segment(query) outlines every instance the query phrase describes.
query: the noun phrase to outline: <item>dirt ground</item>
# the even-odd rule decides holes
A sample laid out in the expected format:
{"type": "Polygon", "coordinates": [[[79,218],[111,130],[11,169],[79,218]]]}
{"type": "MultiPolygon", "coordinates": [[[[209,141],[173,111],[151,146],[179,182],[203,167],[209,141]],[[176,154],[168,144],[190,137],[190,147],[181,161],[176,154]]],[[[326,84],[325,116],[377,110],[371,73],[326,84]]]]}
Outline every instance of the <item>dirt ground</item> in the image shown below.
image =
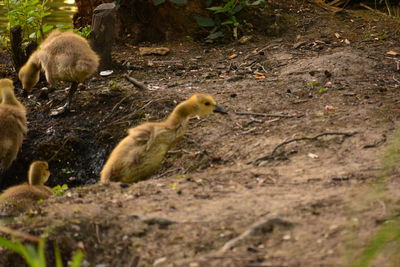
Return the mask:
{"type": "MultiPolygon", "coordinates": [[[[281,7],[293,18],[293,25],[281,36],[275,38],[257,35],[246,44],[208,45],[190,42],[161,44],[172,49],[168,56],[139,56],[137,47],[128,44],[115,47],[114,58],[119,66],[110,77],[95,76],[87,82],[87,87],[75,95],[74,112],[60,118],[48,117],[50,109],[62,104],[65,93],[61,89],[47,99],[39,99],[39,90],[23,101],[29,111],[29,132],[18,160],[3,178],[3,187],[23,181],[29,162],[35,159],[49,160],[52,176],[51,186],[66,182],[71,189],[63,195],[45,201],[27,214],[15,219],[9,226],[38,236],[43,234],[60,245],[65,261],[78,247],[85,252],[85,266],[340,266],[352,264],[380,225],[397,214],[400,197],[396,174],[388,178],[384,199],[379,198],[373,189],[381,172],[382,157],[400,118],[400,77],[395,59],[385,53],[392,50],[400,52],[398,21],[361,10],[334,14],[319,7],[298,1],[297,5],[281,7]],[[197,92],[210,93],[230,113],[192,120],[184,140],[168,154],[161,171],[149,180],[130,185],[114,184],[107,186],[97,184],[99,173],[109,153],[130,127],[142,122],[163,119],[180,101],[197,92]],[[127,73],[148,85],[149,91],[139,90],[122,76],[127,73]],[[335,133],[308,140],[301,140],[283,145],[272,152],[280,143],[296,138],[313,137],[325,133],[335,133]],[[265,79],[257,79],[257,72],[265,74],[265,79]],[[239,55],[233,59],[227,58],[233,54],[239,55]]],[[[21,259],[3,249],[0,255],[1,266],[20,266],[21,259]]],[[[384,253],[373,266],[391,266],[384,253]]]]}

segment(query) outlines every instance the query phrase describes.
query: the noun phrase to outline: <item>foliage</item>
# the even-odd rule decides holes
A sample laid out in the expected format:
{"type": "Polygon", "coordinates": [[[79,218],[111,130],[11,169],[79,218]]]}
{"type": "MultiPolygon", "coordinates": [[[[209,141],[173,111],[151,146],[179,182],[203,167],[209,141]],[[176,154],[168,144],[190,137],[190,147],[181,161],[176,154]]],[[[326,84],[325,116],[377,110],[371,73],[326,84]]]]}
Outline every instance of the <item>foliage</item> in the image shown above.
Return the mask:
{"type": "Polygon", "coordinates": [[[49,25],[43,24],[43,18],[51,14],[48,7],[46,7],[47,0],[42,1],[40,0],[4,0],[4,3],[7,10],[7,16],[9,23],[10,28],[19,24],[22,28],[24,40],[32,39],[37,41],[39,38],[43,39],[45,33],[51,30],[53,27],[49,25]]]}
{"type": "MultiPolygon", "coordinates": [[[[7,249],[11,250],[19,254],[25,261],[30,267],[47,267],[46,261],[45,252],[45,239],[41,239],[37,248],[31,245],[25,245],[18,241],[14,242],[0,236],[0,246],[7,249]]],[[[80,267],[84,256],[83,252],[79,250],[79,251],[75,252],[72,258],[71,262],[70,267],[80,267]]],[[[61,258],[61,254],[58,247],[55,245],[55,255],[56,267],[63,267],[61,258]]]]}
{"type": "Polygon", "coordinates": [[[194,17],[198,25],[204,27],[212,27],[209,35],[206,39],[216,39],[224,36],[223,28],[224,28],[231,32],[234,38],[237,39],[238,37],[238,30],[243,27],[244,23],[237,18],[237,14],[247,7],[252,6],[258,6],[264,4],[266,0],[256,0],[252,2],[249,0],[227,0],[217,1],[218,3],[216,5],[215,0],[208,0],[206,4],[207,4],[208,8],[207,9],[213,12],[213,17],[194,17]],[[215,6],[210,6],[215,4],[215,6]]]}
{"type": "MultiPolygon", "coordinates": [[[[44,38],[45,34],[55,28],[62,30],[70,30],[73,25],[58,24],[54,26],[54,25],[45,24],[42,19],[51,14],[50,9],[46,6],[48,1],[46,0],[4,0],[4,5],[6,9],[6,13],[9,23],[8,31],[13,27],[18,25],[21,26],[23,35],[23,41],[27,42],[32,40],[37,41],[44,38]]],[[[92,31],[91,25],[87,26],[79,29],[74,29],[74,31],[83,37],[88,38],[92,31]]],[[[6,47],[9,42],[9,33],[0,34],[0,47],[6,47]]]]}
{"type": "Polygon", "coordinates": [[[78,34],[83,37],[83,38],[88,39],[90,35],[92,32],[92,27],[91,25],[87,25],[87,26],[79,28],[80,29],[74,29],[74,32],[78,34]]]}
{"type": "Polygon", "coordinates": [[[63,194],[68,190],[68,185],[66,184],[61,185],[63,186],[58,185],[52,188],[52,189],[57,197],[58,196],[59,196],[63,194]]]}

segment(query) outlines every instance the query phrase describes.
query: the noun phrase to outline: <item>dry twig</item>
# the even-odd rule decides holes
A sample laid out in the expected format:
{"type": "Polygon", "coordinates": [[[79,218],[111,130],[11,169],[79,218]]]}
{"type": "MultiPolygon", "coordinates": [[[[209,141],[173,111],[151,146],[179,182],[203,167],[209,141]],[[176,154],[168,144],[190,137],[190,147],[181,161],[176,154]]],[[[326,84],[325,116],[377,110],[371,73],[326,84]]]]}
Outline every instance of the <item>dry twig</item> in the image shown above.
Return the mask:
{"type": "Polygon", "coordinates": [[[40,239],[40,238],[37,237],[20,231],[9,228],[4,226],[0,226],[0,232],[11,235],[12,236],[24,239],[28,241],[34,242],[35,243],[39,243],[40,239]]]}
{"type": "Polygon", "coordinates": [[[258,222],[252,225],[248,228],[241,234],[237,237],[232,239],[225,243],[223,247],[218,251],[220,255],[221,254],[228,252],[227,251],[231,249],[235,246],[240,242],[250,236],[258,234],[263,234],[268,233],[273,231],[275,227],[279,225],[287,228],[292,226],[293,224],[287,221],[283,220],[279,218],[275,218],[271,219],[263,220],[260,222],[258,222]]]}
{"type": "Polygon", "coordinates": [[[273,149],[271,153],[265,156],[258,158],[257,159],[250,162],[247,164],[254,164],[263,161],[271,159],[273,159],[277,150],[282,147],[286,145],[294,142],[303,141],[315,141],[319,138],[323,136],[332,136],[337,135],[335,136],[351,137],[358,133],[358,132],[349,133],[335,132],[324,132],[326,133],[321,133],[313,137],[303,137],[291,139],[283,142],[279,144],[273,149]]]}
{"type": "Polygon", "coordinates": [[[397,80],[393,74],[393,77],[392,77],[394,81],[400,84],[400,81],[398,79],[397,80]]]}
{"type": "Polygon", "coordinates": [[[135,86],[140,89],[145,90],[149,90],[149,88],[142,83],[126,74],[122,76],[126,77],[125,78],[135,86]]]}
{"type": "Polygon", "coordinates": [[[372,8],[362,3],[358,4],[362,7],[363,7],[371,11],[384,16],[387,16],[387,14],[380,11],[372,8]]]}

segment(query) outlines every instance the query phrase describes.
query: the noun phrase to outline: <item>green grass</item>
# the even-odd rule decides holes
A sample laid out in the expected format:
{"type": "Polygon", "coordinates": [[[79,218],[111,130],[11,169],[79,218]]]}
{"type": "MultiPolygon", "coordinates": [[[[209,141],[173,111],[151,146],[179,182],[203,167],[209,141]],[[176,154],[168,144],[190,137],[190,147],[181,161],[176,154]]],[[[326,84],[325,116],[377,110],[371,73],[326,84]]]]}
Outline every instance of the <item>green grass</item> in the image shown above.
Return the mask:
{"type": "MultiPolygon", "coordinates": [[[[394,260],[399,257],[400,253],[400,219],[397,213],[392,214],[386,222],[380,226],[376,233],[371,238],[367,245],[364,248],[359,256],[355,259],[351,265],[353,267],[364,267],[371,266],[373,262],[380,253],[385,253],[386,262],[395,266],[394,260]],[[387,249],[389,246],[395,249],[387,249]]],[[[377,201],[381,201],[390,200],[390,196],[387,189],[387,178],[396,173],[400,164],[400,126],[395,132],[392,140],[386,150],[381,163],[382,172],[380,176],[376,178],[376,182],[368,194],[370,198],[374,198],[377,201]]],[[[399,203],[395,208],[399,209],[399,203]]]]}
{"type": "MultiPolygon", "coordinates": [[[[351,267],[362,267],[371,266],[372,262],[376,257],[388,244],[393,243],[397,243],[397,245],[400,241],[400,226],[398,220],[389,220],[391,221],[386,221],[384,225],[382,225],[378,231],[373,237],[364,249],[361,255],[351,267]]],[[[395,246],[398,248],[395,252],[398,256],[400,253],[399,246],[395,246]]]]}
{"type": "MultiPolygon", "coordinates": [[[[24,244],[19,241],[12,241],[2,237],[0,237],[0,246],[7,249],[13,251],[18,254],[24,259],[28,266],[33,267],[47,267],[45,252],[45,247],[46,247],[44,238],[41,239],[37,247],[30,244],[24,244]]],[[[77,250],[79,251],[75,252],[69,265],[71,267],[80,267],[84,257],[83,251],[77,250]]],[[[54,251],[56,264],[55,267],[63,267],[60,250],[59,250],[58,246],[55,246],[54,251]]]]}

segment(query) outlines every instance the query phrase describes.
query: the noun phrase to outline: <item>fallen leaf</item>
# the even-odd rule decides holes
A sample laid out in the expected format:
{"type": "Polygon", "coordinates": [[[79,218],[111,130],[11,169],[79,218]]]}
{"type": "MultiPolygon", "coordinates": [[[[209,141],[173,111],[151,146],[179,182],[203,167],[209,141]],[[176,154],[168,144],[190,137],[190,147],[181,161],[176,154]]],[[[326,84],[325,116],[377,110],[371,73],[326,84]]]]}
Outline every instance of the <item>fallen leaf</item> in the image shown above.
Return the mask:
{"type": "Polygon", "coordinates": [[[390,51],[386,52],[387,55],[391,55],[395,56],[399,54],[398,53],[394,51],[390,51]]]}
{"type": "Polygon", "coordinates": [[[335,33],[335,35],[334,33],[335,37],[339,39],[341,37],[339,33],[335,33]]]}
{"type": "Polygon", "coordinates": [[[173,183],[171,186],[173,190],[177,190],[177,186],[178,187],[176,183],[173,183]]]}
{"type": "Polygon", "coordinates": [[[253,37],[254,36],[248,35],[244,35],[246,36],[242,36],[238,41],[240,44],[244,44],[251,40],[253,37]]]}
{"type": "Polygon", "coordinates": [[[229,59],[233,59],[237,57],[239,55],[235,54],[233,54],[228,57],[229,59]]]}
{"type": "Polygon", "coordinates": [[[256,72],[255,75],[260,76],[265,76],[265,74],[264,73],[256,72]]]}
{"type": "Polygon", "coordinates": [[[261,76],[255,76],[256,79],[263,79],[267,78],[263,75],[261,76]]]}
{"type": "Polygon", "coordinates": [[[139,54],[143,56],[144,55],[153,55],[151,54],[158,55],[165,55],[169,53],[170,51],[170,49],[166,47],[140,47],[139,50],[139,54]]]}

